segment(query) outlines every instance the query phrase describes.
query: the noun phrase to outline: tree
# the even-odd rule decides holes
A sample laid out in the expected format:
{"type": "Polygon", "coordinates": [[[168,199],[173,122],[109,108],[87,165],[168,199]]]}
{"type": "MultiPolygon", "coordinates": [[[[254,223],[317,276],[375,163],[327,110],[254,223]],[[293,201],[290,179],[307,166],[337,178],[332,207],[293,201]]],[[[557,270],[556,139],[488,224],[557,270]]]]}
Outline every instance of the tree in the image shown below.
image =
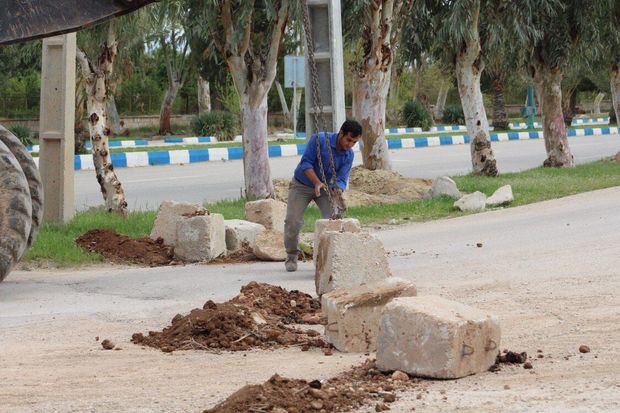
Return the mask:
{"type": "Polygon", "coordinates": [[[613,109],[615,112],[617,125],[620,125],[620,2],[612,0],[608,0],[608,7],[601,20],[602,24],[602,40],[599,44],[599,48],[601,52],[604,63],[609,66],[610,85],[613,109]]]}
{"type": "Polygon", "coordinates": [[[405,19],[399,18],[402,12],[410,9],[413,0],[350,0],[344,2],[343,8],[346,14],[344,20],[350,24],[344,25],[349,37],[361,40],[361,54],[352,67],[354,111],[363,128],[362,141],[362,155],[364,167],[371,170],[380,169],[392,169],[385,134],[386,105],[395,51],[399,42],[402,25],[405,19]]]}
{"type": "MultiPolygon", "coordinates": [[[[275,78],[277,61],[287,22],[297,2],[286,0],[276,0],[260,2],[253,0],[212,0],[205,3],[200,14],[206,22],[209,37],[226,63],[240,100],[243,135],[243,158],[246,195],[248,199],[260,199],[274,196],[274,191],[268,159],[267,132],[267,95],[275,78]]],[[[192,15],[199,15],[198,11],[192,15]]]]}

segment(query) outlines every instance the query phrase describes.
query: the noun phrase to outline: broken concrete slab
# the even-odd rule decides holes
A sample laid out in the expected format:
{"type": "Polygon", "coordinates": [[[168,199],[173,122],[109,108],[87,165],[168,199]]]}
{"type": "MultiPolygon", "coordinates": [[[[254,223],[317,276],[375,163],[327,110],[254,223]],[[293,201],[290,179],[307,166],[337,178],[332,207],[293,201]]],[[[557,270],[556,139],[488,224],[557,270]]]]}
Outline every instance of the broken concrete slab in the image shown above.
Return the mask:
{"type": "Polygon", "coordinates": [[[496,207],[506,205],[512,203],[514,200],[514,198],[512,190],[511,185],[504,185],[496,190],[486,201],[486,207],[496,207]]]}
{"type": "Polygon", "coordinates": [[[457,199],[461,198],[462,194],[458,189],[456,183],[451,178],[446,176],[442,176],[434,180],[431,189],[425,198],[435,198],[443,196],[446,196],[457,199]]]}
{"type": "Polygon", "coordinates": [[[381,241],[369,233],[360,232],[356,233],[348,232],[324,231],[320,238],[316,264],[315,279],[316,291],[319,296],[335,289],[356,287],[360,285],[383,280],[391,276],[385,250],[381,241]]]}
{"type": "Polygon", "coordinates": [[[230,252],[234,252],[240,250],[246,244],[250,249],[254,249],[256,237],[267,229],[263,225],[244,220],[234,219],[232,220],[224,220],[225,230],[225,237],[227,250],[230,252]]]}
{"type": "Polygon", "coordinates": [[[184,217],[177,222],[177,244],[175,247],[175,256],[182,261],[189,262],[207,261],[226,254],[226,249],[224,219],[222,214],[210,214],[190,217],[184,217]]]}
{"type": "Polygon", "coordinates": [[[501,334],[498,319],[484,311],[436,296],[411,297],[395,298],[385,306],[381,319],[377,347],[377,367],[384,371],[400,370],[416,376],[444,379],[452,379],[486,371],[493,365],[499,350],[501,334]]]}
{"type": "Polygon", "coordinates": [[[316,258],[319,246],[320,236],[325,231],[357,232],[361,232],[361,226],[359,220],[352,218],[345,218],[343,219],[338,219],[334,220],[330,219],[319,219],[315,221],[315,225],[313,247],[313,261],[316,262],[316,258]]]}
{"type": "Polygon", "coordinates": [[[381,281],[367,284],[358,287],[337,289],[323,295],[321,299],[323,313],[327,318],[327,324],[325,328],[325,335],[326,341],[332,344],[338,350],[344,352],[370,352],[376,350],[376,346],[381,314],[384,307],[390,300],[396,297],[415,296],[417,292],[412,283],[396,277],[391,277],[381,281]]]}
{"type": "Polygon", "coordinates": [[[155,240],[161,237],[166,245],[177,246],[177,222],[181,220],[184,215],[202,214],[206,213],[206,209],[198,204],[165,200],[160,205],[150,236],[150,238],[155,240]]]}
{"type": "Polygon", "coordinates": [[[265,230],[256,237],[253,251],[258,259],[266,261],[285,261],[287,257],[287,254],[284,246],[283,233],[275,230],[265,230]]]}
{"type": "Polygon", "coordinates": [[[454,207],[462,211],[481,211],[485,209],[486,203],[487,198],[485,194],[479,191],[473,192],[475,193],[465,195],[458,200],[453,204],[454,207]]]}
{"type": "Polygon", "coordinates": [[[267,229],[272,229],[284,233],[284,223],[286,215],[287,204],[281,201],[273,199],[265,199],[245,203],[245,214],[246,220],[263,225],[267,229]]]}

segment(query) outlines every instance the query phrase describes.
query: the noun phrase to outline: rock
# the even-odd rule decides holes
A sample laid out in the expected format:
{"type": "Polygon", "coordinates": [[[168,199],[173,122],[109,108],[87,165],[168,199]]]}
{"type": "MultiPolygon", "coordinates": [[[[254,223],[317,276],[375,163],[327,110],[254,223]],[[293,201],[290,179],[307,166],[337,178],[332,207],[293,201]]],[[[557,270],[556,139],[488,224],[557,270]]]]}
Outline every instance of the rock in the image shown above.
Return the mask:
{"type": "Polygon", "coordinates": [[[396,400],[396,396],[392,393],[388,393],[384,395],[383,400],[383,401],[387,403],[391,403],[395,401],[396,400]]]}
{"type": "Polygon", "coordinates": [[[268,261],[285,261],[287,256],[285,248],[284,249],[283,233],[275,230],[267,230],[256,236],[255,245],[253,251],[258,259],[268,261]]]}
{"type": "Polygon", "coordinates": [[[589,347],[590,346],[585,345],[581,345],[579,348],[579,352],[582,353],[589,353],[591,351],[589,347]]]}
{"type": "Polygon", "coordinates": [[[407,296],[416,296],[416,288],[409,282],[396,277],[391,277],[384,280],[356,287],[350,287],[337,289],[323,295],[321,299],[322,312],[327,315],[327,325],[325,329],[325,340],[341,352],[366,352],[375,351],[381,313],[385,305],[394,297],[407,296]]]}
{"type": "Polygon", "coordinates": [[[286,217],[286,212],[287,206],[284,202],[273,199],[265,199],[245,203],[245,215],[247,220],[256,223],[263,225],[266,229],[278,231],[282,233],[284,232],[284,221],[286,217]]]}
{"type": "Polygon", "coordinates": [[[523,368],[526,369],[532,369],[533,367],[532,363],[528,361],[523,364],[523,368]]]}
{"type": "Polygon", "coordinates": [[[392,376],[391,376],[393,380],[398,381],[407,381],[410,379],[408,374],[403,372],[404,371],[397,370],[393,372],[392,376]]]}
{"type": "Polygon", "coordinates": [[[226,254],[226,249],[224,219],[222,214],[211,214],[189,217],[185,217],[177,222],[177,245],[174,250],[176,258],[186,262],[194,262],[210,260],[226,254]]]}
{"type": "Polygon", "coordinates": [[[456,208],[462,211],[481,211],[485,209],[487,197],[481,192],[477,191],[473,193],[465,195],[458,200],[452,205],[456,208]]]}
{"type": "Polygon", "coordinates": [[[514,198],[511,186],[509,185],[504,185],[496,190],[486,201],[486,207],[494,207],[501,206],[509,204],[514,201],[514,198]]]}
{"type": "Polygon", "coordinates": [[[499,351],[500,337],[500,328],[497,319],[483,311],[452,301],[435,296],[395,298],[385,306],[381,319],[377,347],[377,367],[383,371],[400,370],[416,376],[445,379],[452,379],[486,371],[494,364],[499,351]]]}
{"type": "Polygon", "coordinates": [[[358,219],[351,218],[334,220],[328,219],[320,219],[315,221],[314,239],[313,246],[313,260],[316,264],[316,258],[319,246],[320,237],[324,231],[358,232],[361,232],[361,226],[358,219]]]}
{"type": "Polygon", "coordinates": [[[230,252],[234,252],[241,249],[245,243],[250,249],[253,249],[255,244],[255,240],[258,235],[266,230],[266,229],[263,225],[248,221],[236,219],[224,221],[225,229],[225,237],[227,250],[230,252]]]}
{"type": "Polygon", "coordinates": [[[161,203],[150,235],[151,239],[156,240],[161,237],[164,241],[164,244],[176,247],[177,243],[177,222],[182,219],[184,215],[199,214],[203,214],[207,212],[205,208],[198,204],[196,204],[166,200],[161,203]]]}
{"type": "Polygon", "coordinates": [[[114,349],[115,345],[112,341],[108,339],[104,339],[101,343],[103,349],[107,350],[111,350],[114,349]]]}
{"type": "Polygon", "coordinates": [[[435,198],[445,196],[457,199],[461,198],[462,194],[458,189],[456,184],[451,178],[446,176],[442,176],[434,180],[433,184],[430,190],[425,198],[435,198]]]}

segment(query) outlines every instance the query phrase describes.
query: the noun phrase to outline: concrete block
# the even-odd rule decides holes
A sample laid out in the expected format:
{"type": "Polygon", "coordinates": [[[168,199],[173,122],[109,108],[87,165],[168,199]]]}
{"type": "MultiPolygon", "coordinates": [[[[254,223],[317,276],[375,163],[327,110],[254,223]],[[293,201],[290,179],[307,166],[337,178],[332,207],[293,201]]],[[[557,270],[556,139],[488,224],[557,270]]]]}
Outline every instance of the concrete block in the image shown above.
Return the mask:
{"type": "Polygon", "coordinates": [[[233,220],[224,220],[226,245],[228,252],[233,252],[241,249],[243,244],[246,243],[250,249],[254,249],[256,237],[266,230],[263,225],[243,220],[233,219],[233,220]]]}
{"type": "Polygon", "coordinates": [[[253,251],[257,258],[266,261],[285,261],[287,257],[287,254],[284,246],[283,233],[275,230],[267,230],[256,236],[255,244],[253,251]]]}
{"type": "Polygon", "coordinates": [[[389,301],[396,297],[416,296],[416,290],[412,283],[396,277],[391,277],[381,281],[351,288],[334,290],[323,295],[321,299],[323,313],[327,318],[327,325],[325,329],[325,339],[341,352],[370,352],[376,350],[376,344],[382,310],[389,301]]]}
{"type": "Polygon", "coordinates": [[[335,289],[356,287],[361,285],[384,280],[392,275],[389,269],[386,253],[381,241],[370,234],[362,232],[355,233],[347,232],[324,231],[320,238],[317,256],[315,278],[316,291],[319,296],[335,289]]]}
{"type": "Polygon", "coordinates": [[[245,215],[247,220],[264,226],[268,229],[272,229],[284,233],[284,223],[286,215],[287,204],[281,201],[273,199],[264,199],[246,203],[245,208],[245,215]]]}
{"type": "Polygon", "coordinates": [[[442,196],[446,196],[457,199],[461,198],[461,193],[458,189],[456,184],[451,178],[446,176],[442,176],[434,180],[432,187],[428,194],[427,198],[436,198],[442,196]]]}
{"type": "Polygon", "coordinates": [[[153,227],[150,238],[155,240],[160,237],[164,239],[164,244],[177,247],[177,222],[184,218],[184,215],[189,215],[206,212],[205,208],[200,205],[196,204],[166,200],[161,203],[153,227]]]}
{"type": "Polygon", "coordinates": [[[377,367],[384,371],[400,370],[416,376],[445,379],[452,379],[486,371],[494,364],[499,350],[501,334],[498,319],[484,311],[436,296],[395,298],[385,306],[381,319],[377,347],[377,367]]]}
{"type": "Polygon", "coordinates": [[[493,207],[506,205],[512,203],[514,200],[514,198],[512,190],[511,185],[504,185],[496,190],[486,201],[486,207],[493,207]]]}
{"type": "Polygon", "coordinates": [[[313,261],[316,262],[316,258],[319,246],[320,239],[320,235],[325,231],[357,232],[361,232],[361,226],[358,219],[350,218],[345,218],[343,219],[334,220],[328,219],[320,219],[315,221],[315,225],[313,247],[313,261]]]}
{"type": "Polygon", "coordinates": [[[477,191],[473,193],[465,195],[458,200],[452,206],[462,211],[481,211],[485,209],[487,198],[485,194],[481,192],[477,191]]]}
{"type": "Polygon", "coordinates": [[[175,247],[175,256],[182,261],[190,262],[205,261],[213,259],[226,254],[225,230],[223,214],[210,214],[190,217],[184,217],[177,222],[177,244],[175,247]]]}

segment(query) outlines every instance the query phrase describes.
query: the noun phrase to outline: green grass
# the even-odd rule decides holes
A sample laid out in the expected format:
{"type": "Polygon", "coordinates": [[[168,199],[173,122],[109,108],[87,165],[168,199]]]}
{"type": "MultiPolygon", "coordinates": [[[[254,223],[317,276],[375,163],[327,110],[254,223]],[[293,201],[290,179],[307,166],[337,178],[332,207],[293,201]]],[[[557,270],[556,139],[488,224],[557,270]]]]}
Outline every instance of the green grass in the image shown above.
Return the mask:
{"type": "MultiPolygon", "coordinates": [[[[565,169],[545,168],[541,167],[521,172],[504,174],[495,178],[471,176],[457,176],[453,177],[462,192],[480,191],[489,196],[499,187],[507,184],[511,184],[515,200],[512,207],[620,185],[620,163],[604,160],[565,169]]],[[[51,261],[61,266],[95,263],[102,260],[99,256],[85,252],[75,245],[74,240],[88,230],[98,228],[110,228],[132,237],[148,236],[150,232],[156,215],[155,211],[131,212],[127,220],[99,209],[93,209],[88,211],[78,213],[74,219],[66,225],[46,224],[42,227],[36,242],[23,261],[27,262],[41,260],[51,261]]],[[[416,221],[426,221],[443,218],[460,216],[468,214],[453,209],[453,199],[439,198],[387,205],[378,205],[348,208],[347,216],[358,218],[363,225],[381,224],[393,222],[400,223],[416,221]]],[[[226,219],[244,219],[244,199],[221,201],[204,205],[209,211],[223,214],[226,219]]],[[[303,231],[310,232],[314,230],[314,221],[320,217],[317,207],[310,207],[305,214],[303,231]]]]}

